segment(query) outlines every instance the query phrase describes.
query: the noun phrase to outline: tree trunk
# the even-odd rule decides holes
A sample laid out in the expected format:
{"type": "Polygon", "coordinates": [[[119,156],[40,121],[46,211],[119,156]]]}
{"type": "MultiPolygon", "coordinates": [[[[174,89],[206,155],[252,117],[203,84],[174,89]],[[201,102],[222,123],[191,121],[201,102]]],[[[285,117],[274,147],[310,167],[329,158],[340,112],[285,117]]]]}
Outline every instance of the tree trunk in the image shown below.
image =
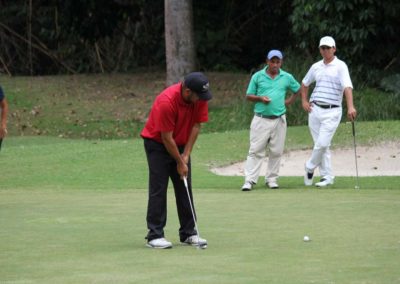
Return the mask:
{"type": "Polygon", "coordinates": [[[32,0],[29,0],[29,5],[28,24],[28,52],[29,62],[30,76],[33,76],[33,70],[32,51],[32,0]]]}
{"type": "Polygon", "coordinates": [[[169,85],[180,81],[186,74],[195,70],[195,53],[193,27],[193,21],[192,0],[165,0],[165,32],[167,73],[166,84],[169,85]]]}

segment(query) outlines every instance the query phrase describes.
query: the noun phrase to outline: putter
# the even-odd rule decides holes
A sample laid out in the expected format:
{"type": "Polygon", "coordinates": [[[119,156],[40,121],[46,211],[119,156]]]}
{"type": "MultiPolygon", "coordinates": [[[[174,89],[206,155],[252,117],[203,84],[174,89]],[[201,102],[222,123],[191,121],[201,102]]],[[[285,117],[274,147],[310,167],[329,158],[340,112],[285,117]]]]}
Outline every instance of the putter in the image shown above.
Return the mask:
{"type": "Polygon", "coordinates": [[[355,123],[353,119],[352,124],[352,129],[353,139],[354,153],[355,157],[356,173],[356,184],[355,189],[359,189],[358,171],[357,154],[356,149],[356,145],[355,128],[355,123]]]}
{"type": "MultiPolygon", "coordinates": [[[[191,210],[193,219],[194,221],[195,227],[197,234],[198,240],[200,240],[200,235],[199,230],[198,228],[196,219],[193,206],[191,200],[191,198],[189,192],[187,180],[187,177],[183,177],[183,181],[185,186],[188,197],[191,210]]],[[[205,244],[201,245],[198,241],[197,248],[199,249],[203,249],[207,248],[207,244],[205,244]]]]}

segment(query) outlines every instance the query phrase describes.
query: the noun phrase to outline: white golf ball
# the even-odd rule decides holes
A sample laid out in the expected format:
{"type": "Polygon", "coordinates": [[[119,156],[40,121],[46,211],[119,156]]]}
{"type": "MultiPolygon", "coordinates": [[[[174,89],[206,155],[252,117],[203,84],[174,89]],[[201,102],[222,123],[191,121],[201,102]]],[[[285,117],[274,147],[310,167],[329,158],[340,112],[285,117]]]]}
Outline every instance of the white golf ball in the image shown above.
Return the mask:
{"type": "Polygon", "coordinates": [[[305,235],[307,236],[304,236],[303,240],[306,242],[310,241],[310,240],[309,236],[305,235]]]}

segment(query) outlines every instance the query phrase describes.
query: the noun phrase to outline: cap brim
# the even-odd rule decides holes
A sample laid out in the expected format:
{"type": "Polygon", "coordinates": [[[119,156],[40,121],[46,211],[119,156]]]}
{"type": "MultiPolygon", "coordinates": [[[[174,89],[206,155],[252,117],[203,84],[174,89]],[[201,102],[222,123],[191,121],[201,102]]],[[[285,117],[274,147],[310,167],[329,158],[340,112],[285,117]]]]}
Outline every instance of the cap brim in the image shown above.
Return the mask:
{"type": "Polygon", "coordinates": [[[208,101],[208,100],[212,99],[212,95],[211,92],[207,91],[208,92],[200,93],[197,94],[200,100],[208,101]]]}
{"type": "Polygon", "coordinates": [[[335,46],[336,45],[334,45],[331,43],[325,42],[321,42],[319,46],[319,47],[326,46],[331,47],[331,48],[335,46]]]}

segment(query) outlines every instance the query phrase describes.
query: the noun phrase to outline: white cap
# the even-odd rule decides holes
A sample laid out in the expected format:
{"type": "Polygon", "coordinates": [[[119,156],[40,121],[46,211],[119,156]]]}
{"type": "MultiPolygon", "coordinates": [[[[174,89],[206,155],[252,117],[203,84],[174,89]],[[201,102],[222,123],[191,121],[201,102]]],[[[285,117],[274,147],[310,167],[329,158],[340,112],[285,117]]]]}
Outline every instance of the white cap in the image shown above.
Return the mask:
{"type": "Polygon", "coordinates": [[[280,52],[282,51],[276,50],[270,50],[267,56],[267,59],[270,60],[274,57],[278,57],[280,59],[284,58],[283,57],[282,53],[280,52]]]}
{"type": "Polygon", "coordinates": [[[324,36],[326,37],[322,37],[320,41],[319,47],[324,46],[333,47],[337,46],[335,45],[335,41],[332,37],[328,36],[324,36]]]}

